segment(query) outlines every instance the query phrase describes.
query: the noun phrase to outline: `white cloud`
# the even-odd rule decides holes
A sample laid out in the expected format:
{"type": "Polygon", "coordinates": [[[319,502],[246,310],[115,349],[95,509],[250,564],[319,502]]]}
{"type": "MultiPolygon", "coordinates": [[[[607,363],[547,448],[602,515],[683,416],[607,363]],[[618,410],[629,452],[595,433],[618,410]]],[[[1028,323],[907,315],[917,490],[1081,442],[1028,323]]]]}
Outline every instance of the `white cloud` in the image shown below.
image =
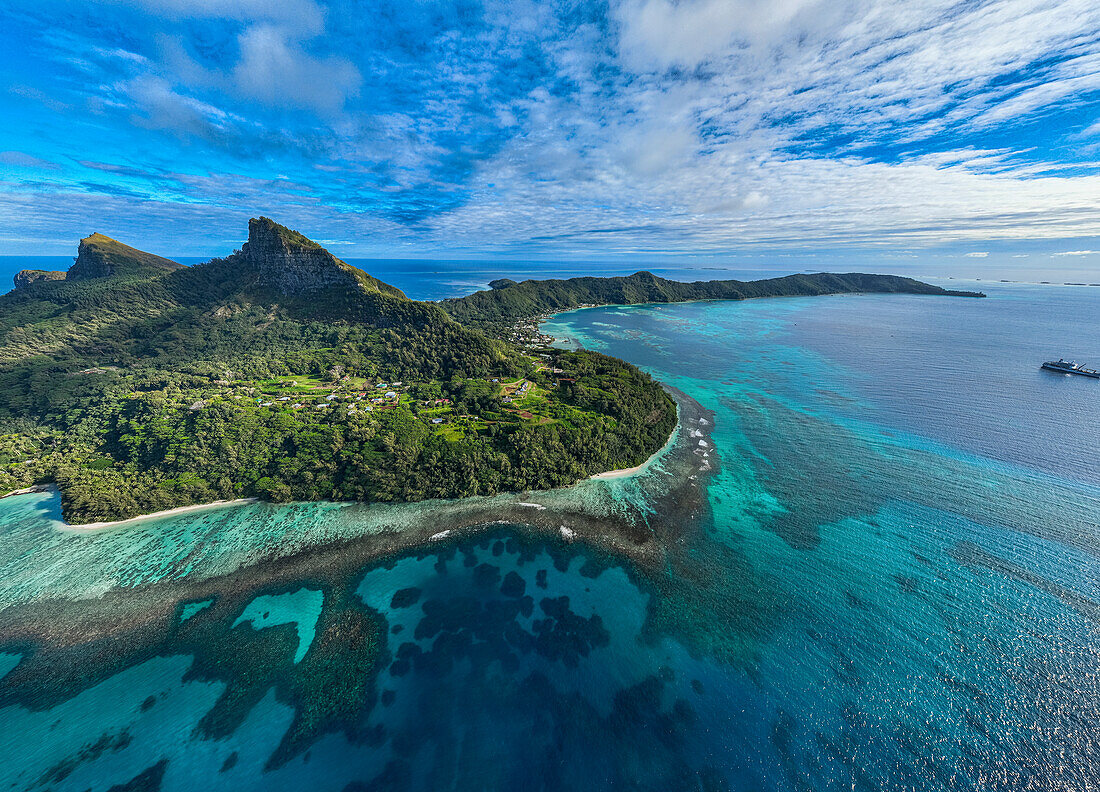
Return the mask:
{"type": "Polygon", "coordinates": [[[360,73],[350,61],[340,57],[316,58],[309,55],[287,29],[271,25],[258,25],[246,29],[239,38],[241,57],[232,74],[233,83],[242,95],[272,105],[305,107],[324,112],[341,109],[346,99],[357,92],[361,82],[360,73]]]}
{"type": "Polygon", "coordinates": [[[1088,0],[1045,3],[1038,0],[1001,0],[963,5],[952,0],[844,0],[830,3],[796,0],[765,4],[750,0],[624,0],[618,5],[619,43],[626,65],[640,74],[661,74],[668,66],[693,67],[706,63],[707,92],[699,107],[709,120],[742,130],[769,129],[782,140],[823,129],[857,133],[861,142],[874,143],[887,131],[920,140],[949,129],[953,133],[992,125],[1084,95],[1100,86],[1100,45],[1094,32],[1100,29],[1100,5],[1088,0]]]}
{"type": "Polygon", "coordinates": [[[944,164],[931,157],[891,164],[857,160],[766,155],[755,159],[739,149],[735,141],[664,172],[653,173],[625,168],[614,140],[580,157],[570,150],[555,160],[540,137],[529,137],[512,145],[485,168],[474,188],[478,198],[433,222],[434,235],[446,244],[513,243],[524,249],[528,239],[577,254],[602,250],[712,253],[775,246],[808,248],[852,244],[887,247],[977,243],[992,238],[1014,240],[1100,236],[1100,209],[1094,199],[1100,192],[1100,176],[1018,178],[1011,172],[988,172],[965,161],[944,164]],[[525,178],[536,161],[541,180],[525,178]],[[604,233],[607,228],[625,229],[612,234],[604,233]]]}
{"type": "Polygon", "coordinates": [[[1056,252],[1051,255],[1062,257],[1068,256],[1075,257],[1081,256],[1100,255],[1100,251],[1092,250],[1074,250],[1072,251],[1056,252]]]}
{"type": "Polygon", "coordinates": [[[914,244],[1100,235],[1100,179],[1079,163],[1044,162],[1035,151],[954,149],[955,139],[1074,102],[1100,86],[1100,5],[1088,0],[997,0],[962,5],[954,0],[842,0],[828,4],[804,0],[767,4],[746,0],[624,0],[615,6],[617,54],[630,73],[613,95],[542,97],[525,134],[517,137],[484,170],[474,186],[475,200],[437,222],[441,239],[462,238],[466,233],[522,243],[522,236],[574,240],[578,253],[601,246],[627,250],[721,250],[751,245],[914,244]],[[890,161],[806,149],[817,140],[839,134],[867,146],[891,142],[899,151],[890,161]],[[918,155],[921,141],[943,149],[918,155]]]}
{"type": "Polygon", "coordinates": [[[621,27],[620,48],[628,62],[636,68],[681,66],[691,68],[728,52],[732,46],[770,41],[789,34],[794,30],[792,23],[799,16],[812,17],[825,3],[821,0],[687,0],[683,2],[668,0],[627,0],[617,8],[616,15],[621,27]]]}
{"type": "Polygon", "coordinates": [[[984,251],[982,252],[971,252],[966,254],[966,257],[973,258],[984,258],[988,257],[989,253],[984,251]]]}

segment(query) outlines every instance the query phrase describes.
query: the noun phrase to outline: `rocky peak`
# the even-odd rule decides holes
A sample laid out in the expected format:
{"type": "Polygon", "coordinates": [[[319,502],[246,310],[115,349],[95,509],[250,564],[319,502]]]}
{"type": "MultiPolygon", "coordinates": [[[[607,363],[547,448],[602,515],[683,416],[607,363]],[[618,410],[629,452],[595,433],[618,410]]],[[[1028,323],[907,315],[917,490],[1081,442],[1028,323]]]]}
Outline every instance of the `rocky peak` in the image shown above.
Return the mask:
{"type": "Polygon", "coordinates": [[[22,288],[37,282],[48,281],[60,281],[66,279],[66,273],[61,271],[27,270],[23,270],[14,275],[14,282],[15,288],[22,288]]]}
{"type": "Polygon", "coordinates": [[[283,226],[266,217],[260,217],[249,220],[249,237],[239,254],[246,262],[257,270],[263,283],[285,294],[294,296],[335,286],[355,288],[365,285],[353,267],[338,259],[318,244],[299,233],[283,226]]]}
{"type": "Polygon", "coordinates": [[[68,271],[66,279],[74,281],[112,276],[130,276],[155,275],[179,269],[183,266],[174,261],[139,250],[99,233],[94,233],[80,241],[77,258],[68,271]]]}

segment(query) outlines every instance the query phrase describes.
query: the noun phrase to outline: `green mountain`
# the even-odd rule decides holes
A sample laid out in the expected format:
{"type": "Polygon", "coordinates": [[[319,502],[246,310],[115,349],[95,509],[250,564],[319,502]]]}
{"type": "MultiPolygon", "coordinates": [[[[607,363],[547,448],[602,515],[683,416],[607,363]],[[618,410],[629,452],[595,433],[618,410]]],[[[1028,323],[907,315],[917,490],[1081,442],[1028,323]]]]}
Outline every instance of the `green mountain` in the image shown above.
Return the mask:
{"type": "Polygon", "coordinates": [[[74,281],[108,277],[146,277],[180,269],[184,266],[174,261],[138,250],[99,233],[94,233],[80,241],[77,258],[67,273],[66,280],[74,281]]]}
{"type": "Polygon", "coordinates": [[[295,296],[326,290],[331,287],[382,294],[407,301],[403,292],[340,260],[312,240],[265,217],[249,220],[249,238],[240,251],[229,259],[236,265],[253,268],[264,285],[286,295],[295,296]]]}
{"type": "Polygon", "coordinates": [[[42,281],[77,281],[110,277],[127,278],[142,278],[181,269],[183,265],[169,259],[153,255],[126,245],[102,234],[94,233],[80,241],[77,257],[68,271],[22,270],[14,276],[15,288],[23,288],[42,281]]]}
{"type": "Polygon", "coordinates": [[[675,422],[675,407],[657,384],[629,364],[592,353],[550,353],[549,361],[462,325],[436,304],[413,301],[395,288],[340,260],[307,238],[266,218],[255,218],[239,252],[190,268],[103,238],[82,240],[79,257],[65,278],[23,277],[14,291],[0,297],[0,492],[48,481],[59,485],[66,517],[73,522],[112,520],[177,506],[243,496],[280,500],[411,500],[560,486],[596,472],[637,464],[662,445],[675,422]]]}
{"type": "Polygon", "coordinates": [[[662,303],[712,299],[743,299],[780,296],[807,296],[846,293],[902,293],[928,295],[982,297],[982,293],[950,291],[906,277],[855,273],[841,274],[826,273],[794,275],[755,281],[721,280],[686,283],[664,279],[644,271],[625,277],[582,277],[565,280],[528,280],[521,283],[508,279],[492,281],[490,290],[443,301],[441,306],[459,321],[470,324],[489,325],[542,315],[586,305],[662,303]]]}

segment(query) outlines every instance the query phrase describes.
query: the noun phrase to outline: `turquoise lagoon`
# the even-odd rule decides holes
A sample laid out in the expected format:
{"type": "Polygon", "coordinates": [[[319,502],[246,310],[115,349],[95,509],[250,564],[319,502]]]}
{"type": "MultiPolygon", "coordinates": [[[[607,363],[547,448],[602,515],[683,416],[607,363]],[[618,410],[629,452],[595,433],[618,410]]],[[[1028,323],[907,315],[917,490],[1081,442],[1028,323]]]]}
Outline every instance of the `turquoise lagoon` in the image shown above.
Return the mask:
{"type": "MultiPolygon", "coordinates": [[[[689,394],[714,413],[713,452],[719,467],[706,486],[710,511],[662,572],[644,573],[611,556],[505,525],[359,567],[334,582],[318,572],[243,597],[228,581],[292,552],[431,517],[431,512],[323,504],[245,505],[86,534],[59,527],[56,496],[46,493],[0,501],[0,623],[70,599],[94,601],[116,589],[155,592],[172,581],[211,580],[216,589],[174,606],[172,626],[148,648],[60,690],[47,674],[29,684],[19,671],[42,647],[0,645],[0,784],[10,789],[165,789],[456,790],[515,789],[785,790],[1090,789],[1100,784],[1100,428],[1094,420],[1100,383],[1039,372],[1040,360],[1096,350],[1100,295],[1087,288],[983,285],[992,296],[983,301],[891,296],[808,298],[581,310],[558,316],[546,330],[563,339],[625,358],[689,394]]],[[[631,480],[584,484],[641,499],[660,465],[631,480]]],[[[91,652],[81,662],[108,663],[91,652]]]]}

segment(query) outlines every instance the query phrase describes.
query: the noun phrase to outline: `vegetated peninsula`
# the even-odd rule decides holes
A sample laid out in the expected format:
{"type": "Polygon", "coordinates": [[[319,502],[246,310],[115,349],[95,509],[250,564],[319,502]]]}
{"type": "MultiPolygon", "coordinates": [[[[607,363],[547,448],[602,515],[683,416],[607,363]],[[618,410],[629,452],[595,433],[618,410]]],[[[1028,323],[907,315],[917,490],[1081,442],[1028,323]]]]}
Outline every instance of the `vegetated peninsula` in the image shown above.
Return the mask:
{"type": "Polygon", "coordinates": [[[85,239],[66,277],[18,277],[16,290],[0,298],[0,493],[43,482],[59,485],[65,517],[72,523],[109,521],[180,506],[250,496],[273,500],[407,501],[556,487],[598,472],[637,465],[661,447],[676,424],[675,404],[656,382],[629,364],[596,353],[522,350],[458,323],[436,304],[410,300],[399,290],[338,259],[307,238],[264,217],[250,221],[248,241],[233,255],[188,268],[96,235],[85,239]]]}
{"type": "Polygon", "coordinates": [[[499,279],[490,283],[490,290],[442,301],[442,306],[459,321],[485,327],[492,327],[528,318],[590,305],[625,305],[703,300],[737,300],[766,297],[827,295],[849,293],[902,293],[922,295],[985,297],[981,292],[948,290],[907,277],[857,273],[838,274],[832,273],[800,274],[753,281],[725,280],[686,282],[668,280],[644,271],[626,277],[582,277],[567,279],[514,281],[510,279],[499,279]]]}
{"type": "Polygon", "coordinates": [[[180,506],[251,496],[269,500],[411,501],[560,487],[599,472],[635,466],[660,449],[676,425],[676,406],[659,384],[630,364],[595,352],[548,349],[536,333],[497,332],[542,314],[586,304],[659,302],[847,292],[956,294],[906,278],[866,275],[802,275],[767,281],[681,284],[641,272],[627,278],[583,278],[566,281],[494,282],[492,290],[437,304],[410,300],[399,290],[342,261],[304,236],[263,217],[250,220],[248,241],[234,254],[189,268],[96,234],[82,241],[74,265],[65,273],[25,271],[16,276],[16,290],[0,298],[0,493],[46,482],[59,486],[65,518],[74,523],[111,521],[180,506]]]}

